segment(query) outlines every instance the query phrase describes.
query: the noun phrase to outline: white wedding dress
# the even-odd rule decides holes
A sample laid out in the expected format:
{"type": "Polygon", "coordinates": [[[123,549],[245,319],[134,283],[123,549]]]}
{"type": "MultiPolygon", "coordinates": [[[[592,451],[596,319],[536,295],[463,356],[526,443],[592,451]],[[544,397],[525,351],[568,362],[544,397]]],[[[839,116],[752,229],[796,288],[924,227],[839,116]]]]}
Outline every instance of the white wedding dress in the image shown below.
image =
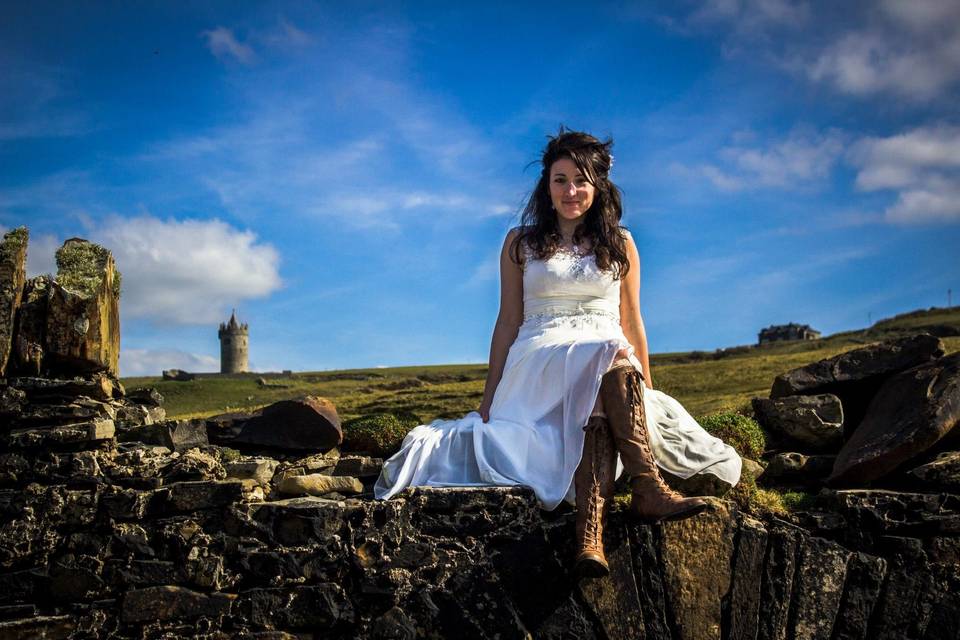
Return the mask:
{"type": "MultiPolygon", "coordinates": [[[[563,499],[575,505],[573,476],[581,458],[585,425],[596,402],[602,376],[608,370],[619,350],[627,348],[635,367],[641,368],[619,323],[620,281],[598,268],[593,255],[560,250],[546,260],[536,260],[527,249],[523,278],[524,320],[507,356],[502,377],[496,389],[487,424],[475,410],[456,420],[438,420],[414,428],[405,436],[400,450],[385,462],[374,489],[376,499],[387,499],[408,486],[465,486],[524,485],[532,488],[544,509],[553,510],[563,499]]],[[[733,486],[740,478],[742,460],[733,448],[707,433],[674,398],[655,389],[646,388],[644,395],[650,446],[659,467],[683,479],[699,473],[711,473],[733,486]]],[[[616,475],[624,470],[618,456],[616,475]]]]}

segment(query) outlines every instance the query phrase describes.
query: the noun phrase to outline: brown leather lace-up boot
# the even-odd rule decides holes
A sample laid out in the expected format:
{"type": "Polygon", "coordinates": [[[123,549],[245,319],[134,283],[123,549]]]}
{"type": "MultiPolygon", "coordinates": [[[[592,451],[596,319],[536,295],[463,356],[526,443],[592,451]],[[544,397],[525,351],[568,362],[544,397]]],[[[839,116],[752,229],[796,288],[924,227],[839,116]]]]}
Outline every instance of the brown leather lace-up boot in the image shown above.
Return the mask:
{"type": "Polygon", "coordinates": [[[584,428],[585,434],[582,458],[574,476],[576,500],[576,540],[578,551],[575,561],[575,572],[582,577],[601,577],[609,574],[609,568],[603,549],[602,533],[606,523],[606,515],[613,496],[616,465],[615,449],[607,420],[604,416],[591,416],[584,428]]]}
{"type": "Polygon", "coordinates": [[[619,359],[602,378],[600,392],[609,423],[611,432],[625,470],[631,477],[632,498],[629,511],[633,516],[646,523],[686,518],[704,510],[708,505],[703,499],[694,497],[687,498],[670,488],[661,476],[649,446],[645,412],[643,402],[643,376],[628,359],[619,359]]]}

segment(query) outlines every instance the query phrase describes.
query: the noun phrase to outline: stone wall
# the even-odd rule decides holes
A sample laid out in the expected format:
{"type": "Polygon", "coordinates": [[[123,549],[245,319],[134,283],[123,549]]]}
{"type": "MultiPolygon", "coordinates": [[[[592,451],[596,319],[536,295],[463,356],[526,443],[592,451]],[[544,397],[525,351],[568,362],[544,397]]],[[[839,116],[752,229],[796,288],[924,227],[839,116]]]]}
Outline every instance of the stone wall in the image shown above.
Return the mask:
{"type": "MultiPolygon", "coordinates": [[[[767,638],[951,638],[960,620],[960,499],[956,495],[868,490],[823,491],[820,508],[783,519],[751,517],[727,501],[711,498],[711,509],[691,519],[652,526],[633,524],[614,511],[606,535],[610,577],[577,581],[572,574],[574,512],[564,504],[553,512],[541,511],[532,492],[526,488],[412,489],[389,501],[373,501],[369,487],[379,468],[376,459],[340,455],[336,448],[296,453],[292,441],[266,452],[263,441],[209,444],[239,426],[224,417],[203,421],[164,421],[160,395],[147,389],[127,392],[104,374],[70,379],[8,378],[0,392],[0,638],[354,638],[767,638]],[[287,496],[291,479],[344,480],[323,489],[325,496],[287,496]]],[[[337,419],[323,406],[318,406],[316,428],[337,419]]]]}

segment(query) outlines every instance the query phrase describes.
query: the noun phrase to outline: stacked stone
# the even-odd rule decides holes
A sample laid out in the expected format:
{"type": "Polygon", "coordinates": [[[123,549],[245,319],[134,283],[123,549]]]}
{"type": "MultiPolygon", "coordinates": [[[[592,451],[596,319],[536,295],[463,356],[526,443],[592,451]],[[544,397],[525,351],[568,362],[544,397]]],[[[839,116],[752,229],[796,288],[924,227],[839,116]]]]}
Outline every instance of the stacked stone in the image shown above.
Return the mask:
{"type": "Polygon", "coordinates": [[[897,488],[955,491],[960,482],[956,473],[960,456],[954,449],[960,444],[960,430],[954,429],[960,419],[960,352],[945,356],[942,340],[928,334],[918,334],[857,348],[785,373],[775,378],[769,398],[755,398],[752,403],[759,421],[768,433],[773,455],[759,481],[781,486],[798,485],[809,487],[866,487],[875,484],[897,488]]]}

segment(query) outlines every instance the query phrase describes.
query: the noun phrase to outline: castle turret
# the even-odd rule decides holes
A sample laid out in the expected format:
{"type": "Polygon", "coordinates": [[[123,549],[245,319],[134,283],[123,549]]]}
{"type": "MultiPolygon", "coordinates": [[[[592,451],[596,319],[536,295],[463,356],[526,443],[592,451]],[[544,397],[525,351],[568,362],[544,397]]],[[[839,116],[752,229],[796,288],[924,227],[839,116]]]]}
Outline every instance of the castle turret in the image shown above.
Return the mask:
{"type": "Polygon", "coordinates": [[[235,308],[228,322],[220,324],[218,334],[221,345],[221,373],[238,373],[248,371],[248,324],[237,322],[235,308]]]}

